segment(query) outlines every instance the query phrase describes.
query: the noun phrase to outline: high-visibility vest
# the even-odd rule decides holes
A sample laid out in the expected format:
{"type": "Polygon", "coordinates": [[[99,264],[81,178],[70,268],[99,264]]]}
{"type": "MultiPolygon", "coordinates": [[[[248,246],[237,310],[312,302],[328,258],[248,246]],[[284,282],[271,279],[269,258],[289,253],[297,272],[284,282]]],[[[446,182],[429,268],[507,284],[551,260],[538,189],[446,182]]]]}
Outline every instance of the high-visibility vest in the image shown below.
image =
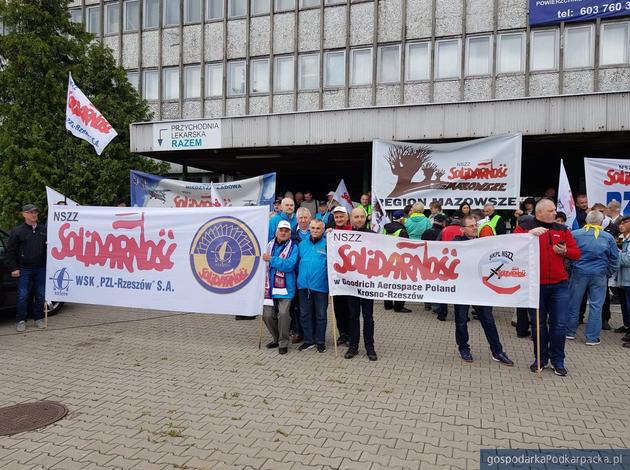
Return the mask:
{"type": "Polygon", "coordinates": [[[402,230],[402,228],[394,232],[389,234],[386,234],[386,235],[399,237],[402,230]]]}
{"type": "Polygon", "coordinates": [[[494,215],[491,219],[483,223],[478,227],[477,233],[478,237],[481,231],[484,226],[488,225],[492,228],[493,235],[496,235],[496,227],[500,219],[500,215],[494,215]]]}

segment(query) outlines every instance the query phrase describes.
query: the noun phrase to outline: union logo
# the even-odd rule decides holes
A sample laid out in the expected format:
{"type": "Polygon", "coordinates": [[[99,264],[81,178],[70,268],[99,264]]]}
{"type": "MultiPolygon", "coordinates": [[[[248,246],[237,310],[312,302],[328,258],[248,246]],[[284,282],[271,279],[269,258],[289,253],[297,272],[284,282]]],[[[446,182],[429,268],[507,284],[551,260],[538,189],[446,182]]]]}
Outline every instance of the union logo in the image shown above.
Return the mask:
{"type": "Polygon", "coordinates": [[[193,273],[198,282],[206,289],[214,293],[225,294],[237,291],[245,286],[255,274],[258,266],[260,255],[259,243],[254,233],[245,223],[233,217],[223,216],[208,221],[198,230],[193,239],[190,250],[190,262],[193,273]]]}
{"type": "Polygon", "coordinates": [[[483,284],[497,294],[508,295],[513,294],[522,288],[523,282],[527,280],[527,271],[517,266],[513,260],[514,256],[512,252],[505,250],[496,250],[483,257],[479,265],[479,273],[483,284]]]}

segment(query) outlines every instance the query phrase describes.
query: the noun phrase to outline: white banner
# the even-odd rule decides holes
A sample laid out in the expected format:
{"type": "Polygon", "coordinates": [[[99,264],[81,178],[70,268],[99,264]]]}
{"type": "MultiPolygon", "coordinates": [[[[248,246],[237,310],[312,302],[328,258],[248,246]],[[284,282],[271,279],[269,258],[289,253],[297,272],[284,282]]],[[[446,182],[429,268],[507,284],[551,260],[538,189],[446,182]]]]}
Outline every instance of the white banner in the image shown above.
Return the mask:
{"type": "Polygon", "coordinates": [[[607,205],[613,200],[618,201],[621,205],[623,215],[630,215],[630,159],[614,159],[584,158],[586,182],[586,187],[589,207],[596,203],[601,203],[607,205]]]}
{"type": "Polygon", "coordinates": [[[132,170],[130,174],[131,198],[131,205],[135,207],[187,207],[240,206],[266,206],[271,209],[275,199],[276,173],[271,173],[243,180],[223,183],[206,183],[190,182],[165,178],[155,175],[132,170]],[[213,190],[220,194],[222,204],[213,203],[213,190]]]}
{"type": "Polygon", "coordinates": [[[558,190],[558,199],[557,210],[566,214],[566,226],[571,228],[576,217],[576,209],[572,192],[570,185],[562,159],[561,158],[560,167],[560,172],[558,190]]]}
{"type": "Polygon", "coordinates": [[[336,201],[341,205],[346,208],[349,215],[350,215],[354,207],[353,202],[346,187],[345,183],[343,179],[341,179],[335,192],[334,199],[336,201]]]}
{"type": "Polygon", "coordinates": [[[252,316],[260,314],[263,306],[265,264],[261,258],[262,243],[266,242],[269,217],[267,207],[185,209],[51,206],[48,215],[48,251],[46,277],[46,296],[47,300],[189,312],[232,314],[252,316]]]}
{"type": "Polygon", "coordinates": [[[391,300],[453,304],[538,308],[539,298],[539,244],[536,237],[528,234],[505,235],[458,242],[416,241],[366,232],[334,231],[327,235],[328,269],[330,295],[349,295],[380,300],[391,300]]]}
{"type": "Polygon", "coordinates": [[[72,78],[71,74],[69,74],[67,95],[66,118],[66,129],[70,131],[73,135],[87,141],[94,147],[97,154],[100,155],[106,147],[117,134],[117,133],[106,119],[84,94],[75,83],[72,78]]]}
{"type": "Polygon", "coordinates": [[[380,140],[373,141],[372,165],[372,188],[378,193],[383,209],[402,209],[407,205],[419,201],[427,205],[434,200],[441,202],[443,209],[458,209],[462,202],[466,202],[474,208],[480,208],[487,203],[493,203],[497,209],[510,209],[518,207],[521,176],[521,134],[497,136],[462,142],[439,144],[417,144],[380,140]]]}

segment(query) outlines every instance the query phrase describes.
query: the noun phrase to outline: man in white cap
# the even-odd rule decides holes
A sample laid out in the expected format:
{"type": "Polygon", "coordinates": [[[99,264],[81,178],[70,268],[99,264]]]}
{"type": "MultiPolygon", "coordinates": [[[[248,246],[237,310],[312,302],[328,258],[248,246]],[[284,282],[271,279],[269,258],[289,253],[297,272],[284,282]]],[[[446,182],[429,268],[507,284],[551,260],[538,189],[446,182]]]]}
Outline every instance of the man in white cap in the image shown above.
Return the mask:
{"type": "MultiPolygon", "coordinates": [[[[337,328],[339,333],[339,337],[337,343],[339,345],[348,344],[350,339],[349,307],[348,302],[349,296],[342,295],[333,296],[333,304],[337,328]]],[[[353,230],[349,220],[349,215],[345,207],[338,205],[333,210],[333,225],[326,230],[328,234],[333,230],[353,230]]]]}
{"type": "Polygon", "coordinates": [[[265,281],[265,294],[263,312],[263,320],[273,339],[266,347],[270,349],[278,347],[280,354],[286,354],[288,350],[291,320],[290,313],[290,306],[296,290],[296,275],[295,271],[298,258],[298,246],[291,241],[291,226],[288,221],[283,220],[278,223],[274,238],[268,244],[265,252],[261,257],[267,264],[267,275],[265,281]]]}
{"type": "Polygon", "coordinates": [[[17,313],[16,318],[17,324],[16,328],[19,333],[25,331],[28,302],[32,298],[30,288],[32,284],[34,298],[33,317],[37,328],[45,328],[43,307],[45,295],[46,253],[47,233],[46,226],[38,223],[39,208],[32,204],[25,204],[22,209],[23,223],[13,229],[10,234],[7,245],[6,262],[12,277],[18,278],[17,287],[17,313]]]}

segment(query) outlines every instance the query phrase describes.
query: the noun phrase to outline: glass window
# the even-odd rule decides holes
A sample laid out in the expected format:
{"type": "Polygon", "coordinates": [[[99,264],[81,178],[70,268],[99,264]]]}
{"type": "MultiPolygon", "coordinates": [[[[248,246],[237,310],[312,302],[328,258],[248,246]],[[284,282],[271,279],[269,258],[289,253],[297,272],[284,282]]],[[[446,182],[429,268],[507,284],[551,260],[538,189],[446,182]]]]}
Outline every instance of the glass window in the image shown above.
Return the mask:
{"type": "Polygon", "coordinates": [[[532,71],[543,70],[552,70],[557,68],[557,45],[557,30],[543,30],[541,31],[532,31],[531,48],[530,67],[532,71]]]}
{"type": "Polygon", "coordinates": [[[269,93],[269,59],[255,59],[250,62],[251,69],[250,67],[250,93],[269,93]]]}
{"type": "Polygon", "coordinates": [[[406,68],[406,76],[407,80],[428,80],[430,75],[429,62],[430,61],[429,48],[430,44],[425,42],[425,43],[407,43],[406,68]]]}
{"type": "Polygon", "coordinates": [[[592,36],[593,28],[589,26],[581,27],[568,27],[565,29],[564,60],[564,67],[569,68],[588,67],[593,65],[593,55],[592,36]]]}
{"type": "Polygon", "coordinates": [[[346,3],[346,0],[324,0],[326,5],[340,4],[345,3],[346,3]]]}
{"type": "Polygon", "coordinates": [[[275,57],[274,80],[274,90],[279,92],[286,91],[292,91],[294,82],[294,69],[293,56],[287,57],[275,57]]]}
{"type": "Polygon", "coordinates": [[[394,46],[383,46],[379,48],[379,55],[378,76],[379,83],[395,83],[400,81],[400,46],[396,45],[394,46]]]}
{"type": "Polygon", "coordinates": [[[487,75],[491,73],[491,43],[489,35],[484,37],[471,37],[467,39],[468,45],[467,50],[466,61],[467,75],[472,76],[487,75]]]}
{"type": "Polygon", "coordinates": [[[275,0],[275,11],[277,12],[282,11],[293,10],[295,7],[295,0],[275,0]]]}
{"type": "Polygon", "coordinates": [[[245,16],[247,12],[247,0],[228,0],[228,5],[229,17],[236,17],[245,16]]]}
{"type": "Polygon", "coordinates": [[[200,66],[195,65],[193,66],[188,66],[184,67],[184,98],[195,99],[193,98],[198,98],[201,96],[200,85],[201,85],[200,81],[201,79],[200,66]]]}
{"type": "Polygon", "coordinates": [[[516,34],[503,34],[499,35],[498,48],[498,66],[497,73],[506,73],[523,72],[523,33],[518,33],[516,34]]]}
{"type": "Polygon", "coordinates": [[[201,22],[201,0],[185,0],[184,8],[185,10],[185,23],[197,23],[201,22]]]}
{"type": "Polygon", "coordinates": [[[170,26],[179,25],[180,21],[180,0],[164,0],[163,7],[163,26],[170,26]]]}
{"type": "Polygon", "coordinates": [[[97,7],[91,7],[87,8],[87,31],[96,35],[100,34],[100,7],[96,6],[97,7]]]}
{"type": "Polygon", "coordinates": [[[319,88],[319,54],[311,54],[307,55],[301,55],[299,58],[299,90],[311,90],[319,88]]]}
{"type": "Polygon", "coordinates": [[[144,9],[144,28],[157,28],[159,25],[159,0],[145,0],[144,9]]]}
{"type": "Polygon", "coordinates": [[[139,72],[135,71],[127,71],[127,78],[130,83],[136,90],[136,92],[139,88],[139,72]]]}
{"type": "Polygon", "coordinates": [[[157,70],[144,70],[143,91],[143,98],[147,100],[159,100],[159,78],[157,70]]]}
{"type": "Polygon", "coordinates": [[[207,5],[207,20],[218,19],[223,18],[223,12],[224,0],[208,0],[207,5]]]}
{"type": "Polygon", "coordinates": [[[459,40],[445,40],[436,42],[436,55],[435,74],[437,79],[458,78],[460,74],[459,51],[459,40]]]}
{"type": "Polygon", "coordinates": [[[114,3],[105,5],[105,16],[106,20],[105,25],[105,30],[106,34],[118,34],[120,30],[119,13],[120,13],[119,4],[117,3],[114,3]]]}
{"type": "MultiPolygon", "coordinates": [[[[82,23],[82,13],[81,9],[73,9],[71,10],[70,11],[70,18],[73,23],[82,23]]],[[[2,32],[3,28],[1,22],[0,23],[0,33],[2,32]]]]}
{"type": "Polygon", "coordinates": [[[270,10],[270,0],[251,0],[251,15],[257,15],[268,14],[270,10]]]}
{"type": "Polygon", "coordinates": [[[300,8],[304,8],[319,7],[321,4],[321,0],[300,0],[300,8]]]}
{"type": "Polygon", "coordinates": [[[180,76],[178,67],[172,67],[170,68],[165,68],[162,70],[163,74],[162,93],[162,100],[175,100],[179,99],[180,76]]]}
{"type": "Polygon", "coordinates": [[[206,70],[206,96],[213,97],[222,96],[223,72],[223,66],[220,62],[216,64],[208,64],[206,70]]]}
{"type": "Polygon", "coordinates": [[[325,65],[324,72],[324,85],[328,87],[342,87],[345,83],[345,52],[341,51],[337,52],[326,52],[324,58],[325,65]]]}
{"type": "Polygon", "coordinates": [[[366,85],[372,83],[372,48],[364,48],[362,49],[355,49],[350,51],[351,55],[351,65],[350,69],[351,83],[353,85],[366,85]]]}
{"type": "Polygon", "coordinates": [[[237,62],[232,62],[228,64],[228,96],[242,95],[245,94],[245,80],[246,66],[244,61],[239,61],[237,62]]]}
{"type": "Polygon", "coordinates": [[[124,3],[124,31],[137,31],[139,28],[139,0],[129,0],[124,3]]]}
{"type": "Polygon", "coordinates": [[[628,59],[628,23],[613,23],[611,24],[602,24],[600,43],[600,65],[621,64],[627,63],[628,59]]]}

